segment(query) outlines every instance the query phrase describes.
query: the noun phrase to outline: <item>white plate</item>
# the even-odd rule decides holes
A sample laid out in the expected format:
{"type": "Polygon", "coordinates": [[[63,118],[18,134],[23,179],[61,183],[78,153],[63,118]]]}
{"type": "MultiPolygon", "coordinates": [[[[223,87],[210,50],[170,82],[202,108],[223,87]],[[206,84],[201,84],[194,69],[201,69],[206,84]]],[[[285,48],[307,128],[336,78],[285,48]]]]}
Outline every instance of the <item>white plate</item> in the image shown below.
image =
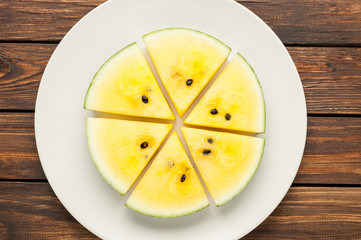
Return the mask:
{"type": "Polygon", "coordinates": [[[79,222],[96,235],[104,239],[233,239],[242,237],[259,225],[278,205],[288,190],[296,174],[302,157],[306,136],[306,108],[303,90],[296,68],[286,49],[278,38],[264,22],[244,7],[230,0],[123,0],[117,1],[113,0],[105,3],[93,10],[74,26],[59,44],[48,63],[40,85],[36,104],[35,119],[35,129],[38,151],[43,168],[51,186],[57,196],[66,208],[79,222]],[[245,190],[227,204],[219,208],[211,207],[191,215],[173,219],[159,219],[137,213],[124,206],[124,198],[116,193],[102,178],[94,166],[87,148],[84,125],[85,116],[89,113],[83,109],[83,99],[93,75],[105,60],[119,49],[136,40],[140,41],[143,34],[162,28],[179,26],[200,30],[218,38],[232,48],[234,52],[239,52],[250,62],[258,76],[264,91],[267,113],[266,145],[263,160],[257,173],[245,190]]]}

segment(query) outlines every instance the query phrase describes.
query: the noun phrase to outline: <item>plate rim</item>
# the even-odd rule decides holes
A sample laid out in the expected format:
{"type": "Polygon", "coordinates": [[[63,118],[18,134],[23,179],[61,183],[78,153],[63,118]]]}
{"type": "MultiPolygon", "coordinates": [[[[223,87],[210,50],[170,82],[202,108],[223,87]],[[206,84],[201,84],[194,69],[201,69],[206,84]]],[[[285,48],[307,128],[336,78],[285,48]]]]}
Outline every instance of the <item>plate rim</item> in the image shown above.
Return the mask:
{"type": "MultiPolygon", "coordinates": [[[[40,115],[39,110],[39,100],[40,93],[44,85],[44,77],[48,70],[49,63],[52,63],[54,58],[69,34],[71,32],[75,31],[82,22],[86,21],[86,18],[93,13],[118,0],[109,0],[94,8],[86,14],[78,21],[70,29],[64,36],[56,47],[48,61],[43,73],[37,92],[34,114],[34,124],[35,140],[40,162],[45,175],[52,190],[58,199],[67,211],[69,213],[86,229],[99,237],[103,235],[87,224],[78,216],[69,211],[69,206],[59,197],[58,192],[54,189],[52,177],[49,176],[44,167],[44,159],[41,155],[42,149],[38,140],[40,133],[39,134],[40,125],[39,121],[40,115]]],[[[304,119],[302,128],[304,129],[304,137],[302,146],[300,146],[301,150],[301,155],[297,165],[292,174],[293,178],[285,188],[284,194],[280,194],[279,200],[273,204],[272,211],[263,218],[259,222],[256,226],[248,226],[245,231],[245,233],[240,233],[235,237],[241,238],[245,236],[260,225],[264,220],[268,218],[281,202],[288,192],[296,176],[300,166],[304,152],[307,138],[307,128],[308,124],[307,115],[307,107],[305,95],[300,76],[293,60],[288,51],[280,39],[272,29],[259,17],[245,6],[232,0],[218,0],[216,1],[230,2],[234,5],[233,7],[242,8],[243,11],[247,11],[257,22],[261,24],[282,44],[289,59],[292,63],[292,66],[297,74],[297,84],[299,89],[302,93],[303,98],[302,101],[304,105],[303,114],[304,112],[304,119]]],[[[127,2],[127,4],[133,4],[131,3],[127,2]]]]}

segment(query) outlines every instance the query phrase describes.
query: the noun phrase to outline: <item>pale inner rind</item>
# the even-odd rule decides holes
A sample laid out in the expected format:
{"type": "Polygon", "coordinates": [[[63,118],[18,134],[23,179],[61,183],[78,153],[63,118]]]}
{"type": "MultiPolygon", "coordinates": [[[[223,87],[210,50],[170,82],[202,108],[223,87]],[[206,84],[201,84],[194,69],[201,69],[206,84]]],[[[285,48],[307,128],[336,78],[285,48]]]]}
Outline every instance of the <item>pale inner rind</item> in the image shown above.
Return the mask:
{"type": "Polygon", "coordinates": [[[84,107],[90,110],[119,114],[166,119],[175,119],[151,71],[147,62],[137,44],[135,43],[122,49],[106,61],[98,71],[94,77],[89,87],[85,100],[84,107]],[[143,101],[143,97],[146,97],[146,102],[143,101]]]}
{"type": "Polygon", "coordinates": [[[237,54],[226,67],[187,118],[184,123],[194,125],[212,127],[257,133],[263,133],[265,129],[265,107],[262,90],[256,75],[251,67],[241,55],[237,54]],[[214,109],[218,110],[216,114],[210,113],[214,109]],[[226,114],[229,114],[229,119],[226,121],[226,114]]]}
{"type": "Polygon", "coordinates": [[[212,37],[200,32],[192,30],[179,28],[180,29],[169,29],[161,30],[145,35],[144,40],[145,44],[160,77],[168,93],[180,116],[182,116],[208,82],[227,58],[230,52],[229,47],[212,37]],[[186,85],[186,81],[192,79],[192,84],[189,86],[186,85]]]}
{"type": "Polygon", "coordinates": [[[149,215],[160,217],[176,217],[192,213],[208,206],[209,204],[205,193],[197,175],[184,150],[176,133],[174,132],[157,155],[126,203],[127,206],[136,211],[149,215]]]}
{"type": "MultiPolygon", "coordinates": [[[[171,107],[173,113],[176,118],[175,121],[168,121],[169,123],[173,123],[173,128],[171,132],[169,132],[166,138],[174,132],[174,131],[178,133],[182,145],[183,145],[187,155],[196,171],[196,173],[203,186],[206,193],[209,194],[209,190],[205,186],[203,178],[202,178],[190,152],[188,147],[189,147],[185,139],[181,130],[181,127],[183,127],[184,123],[175,107],[173,102],[169,100],[169,96],[164,87],[162,89],[162,84],[160,79],[156,78],[156,80],[161,88],[161,90],[164,96],[168,97],[167,99],[168,103],[171,107]]],[[[217,206],[221,205],[225,202],[231,199],[235,195],[239,193],[234,193],[225,194],[219,201],[215,202],[217,206]]],[[[197,106],[204,94],[199,95],[194,99],[193,106],[197,106]]],[[[242,190],[244,185],[246,185],[245,181],[240,181],[236,188],[242,190]]],[[[197,206],[192,210],[196,211],[205,207],[204,202],[197,206]]],[[[151,162],[148,166],[148,168],[145,168],[140,176],[144,175],[144,171],[146,173],[148,169],[154,159],[157,155],[157,154],[152,157],[151,162]]],[[[171,217],[173,216],[184,215],[182,212],[183,211],[173,212],[171,217]]],[[[253,171],[250,171],[249,176],[244,177],[251,180],[254,173],[253,171]]],[[[156,122],[156,119],[149,119],[145,118],[141,120],[144,121],[156,122]]],[[[263,149],[262,145],[262,151],[257,151],[260,158],[262,157],[263,149]]],[[[138,186],[133,186],[129,192],[132,196],[132,190],[138,186]]],[[[155,215],[150,212],[142,212],[149,215],[155,215]]],[[[115,118],[122,118],[122,115],[116,115],[115,118]]],[[[130,116],[125,117],[130,120],[133,118],[130,116]]],[[[237,134],[244,134],[248,135],[250,134],[240,132],[237,134]]],[[[257,169],[259,163],[253,168],[257,169]]],[[[162,150],[164,148],[159,148],[158,152],[162,150]]],[[[152,61],[151,59],[147,59],[147,61],[152,61]]],[[[211,199],[208,195],[208,199],[211,199]]],[[[192,108],[188,110],[193,110],[192,108]]],[[[138,118],[134,120],[139,120],[138,118]]],[[[136,202],[136,200],[133,201],[136,202]]]]}
{"type": "Polygon", "coordinates": [[[155,153],[162,142],[172,128],[172,124],[164,124],[121,120],[117,119],[93,118],[87,118],[86,123],[87,142],[95,165],[101,174],[113,188],[123,195],[127,192],[138,176],[155,153]],[[146,140],[148,147],[142,150],[140,146],[146,140]],[[135,144],[129,144],[129,141],[133,141],[135,144]]]}
{"type": "Polygon", "coordinates": [[[264,139],[251,136],[197,129],[184,127],[182,129],[194,160],[216,205],[219,206],[227,202],[240,192],[248,183],[257,169],[261,159],[264,145],[264,139]],[[204,150],[210,151],[205,155],[204,150]]]}

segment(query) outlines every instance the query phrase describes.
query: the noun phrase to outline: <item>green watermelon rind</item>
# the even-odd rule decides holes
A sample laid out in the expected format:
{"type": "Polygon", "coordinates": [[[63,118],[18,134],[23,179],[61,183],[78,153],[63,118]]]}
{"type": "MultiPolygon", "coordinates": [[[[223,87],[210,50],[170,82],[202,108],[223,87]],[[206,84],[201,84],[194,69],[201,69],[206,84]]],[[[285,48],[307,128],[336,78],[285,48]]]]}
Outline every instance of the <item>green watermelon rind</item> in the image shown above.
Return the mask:
{"type": "MultiPolygon", "coordinates": [[[[118,51],[105,61],[97,71],[93,77],[93,78],[88,88],[87,92],[85,96],[83,107],[85,109],[92,110],[87,107],[88,98],[89,94],[92,90],[92,88],[94,84],[97,80],[98,75],[100,74],[103,69],[104,66],[111,62],[111,60],[120,54],[127,49],[135,45],[139,47],[136,41],[124,47],[118,51]]],[[[167,117],[145,116],[139,115],[132,115],[135,116],[142,117],[146,117],[158,119],[174,120],[175,119],[173,113],[170,108],[169,109],[171,113],[171,115],[167,117]]],[[[128,114],[122,113],[117,113],[111,112],[109,113],[120,114],[122,115],[133,116],[128,114]]],[[[104,112],[109,112],[107,111],[95,110],[97,111],[104,112]]],[[[147,64],[150,69],[148,62],[147,64]]],[[[168,107],[169,107],[169,104],[167,103],[168,107]]],[[[157,85],[159,87],[158,82],[157,85]]],[[[165,98],[166,103],[166,100],[165,98]]]]}
{"type": "MultiPolygon", "coordinates": [[[[164,218],[174,218],[189,215],[196,212],[201,211],[211,205],[206,197],[206,200],[204,204],[200,204],[199,203],[200,207],[194,210],[194,209],[177,214],[165,214],[167,213],[161,214],[154,214],[150,212],[152,211],[145,211],[131,204],[129,204],[129,199],[125,204],[125,206],[141,214],[153,217],[164,218]]],[[[178,134],[177,135],[178,141],[180,141],[178,134]]],[[[183,145],[182,147],[183,151],[185,151],[183,145]]],[[[199,177],[196,173],[198,180],[199,182],[199,177]]]]}
{"type": "Polygon", "coordinates": [[[117,191],[120,195],[124,196],[126,193],[127,192],[123,192],[119,187],[114,184],[113,183],[100,169],[96,160],[95,161],[94,153],[91,146],[90,145],[90,141],[88,131],[88,120],[91,118],[87,117],[86,120],[86,125],[85,123],[86,131],[86,135],[87,143],[89,151],[90,154],[94,164],[100,174],[113,189],[117,191]]]}
{"type": "MultiPolygon", "coordinates": [[[[229,56],[229,53],[230,55],[232,49],[227,45],[223,42],[216,38],[204,32],[198,30],[182,27],[172,27],[168,28],[165,28],[156,30],[143,35],[142,38],[143,38],[143,42],[147,45],[147,38],[153,36],[153,35],[156,37],[158,33],[172,31],[180,30],[184,30],[189,32],[189,34],[195,34],[200,35],[204,37],[215,46],[221,51],[225,51],[226,58],[224,60],[218,67],[218,68],[214,73],[211,79],[208,80],[207,83],[211,80],[218,71],[219,69],[224,63],[229,56]]],[[[184,111],[178,112],[181,118],[183,115],[189,108],[197,98],[199,95],[201,91],[198,92],[198,93],[190,103],[184,111]]],[[[178,111],[178,107],[171,95],[170,96],[178,111]]],[[[202,90],[206,86],[203,86],[202,90]]],[[[154,60],[152,57],[153,62],[154,64],[154,60]]]]}
{"type": "MultiPolygon", "coordinates": [[[[263,115],[264,115],[262,125],[262,129],[258,130],[259,131],[244,129],[232,129],[235,130],[239,130],[245,132],[261,134],[265,132],[266,128],[266,113],[265,100],[263,90],[259,80],[255,71],[253,68],[245,58],[239,53],[235,54],[248,66],[250,71],[251,71],[255,78],[254,84],[259,87],[261,98],[262,103],[263,115]]],[[[183,122],[190,125],[210,127],[217,129],[229,129],[228,127],[224,126],[217,126],[215,127],[209,124],[204,124],[189,122],[189,117],[193,115],[192,114],[191,112],[186,119],[183,122]]],[[[222,73],[223,72],[219,73],[222,74],[222,73]]]]}
{"type": "Polygon", "coordinates": [[[105,61],[97,71],[93,77],[91,82],[88,88],[87,93],[86,93],[83,107],[88,110],[87,105],[88,96],[94,84],[97,80],[97,77],[101,72],[104,66],[108,64],[111,60],[119,54],[120,54],[125,50],[134,45],[138,45],[136,44],[138,43],[134,42],[130,44],[121,49],[114,54],[105,61]]]}
{"type": "MultiPolygon", "coordinates": [[[[87,117],[85,122],[86,134],[87,143],[89,151],[90,154],[94,164],[100,174],[113,189],[117,191],[120,195],[124,196],[129,190],[139,176],[136,178],[130,187],[130,188],[125,191],[121,190],[120,187],[108,178],[107,174],[103,173],[97,162],[95,157],[94,156],[94,150],[90,145],[90,141],[88,131],[89,130],[88,125],[88,120],[92,118],[91,117],[87,117]]],[[[168,135],[172,127],[170,127],[167,133],[168,135]]],[[[172,125],[170,124],[163,124],[166,125],[170,126],[172,125]]],[[[161,144],[161,142],[158,147],[159,150],[161,144]]],[[[140,173],[143,171],[146,165],[143,168],[140,173]]],[[[154,151],[153,155],[154,155],[156,151],[154,151]]],[[[124,121],[128,121],[126,120],[121,120],[124,121]]],[[[96,118],[94,119],[98,119],[100,118],[96,118]]]]}
{"type": "Polygon", "coordinates": [[[256,79],[258,85],[262,94],[262,101],[263,105],[264,117],[263,127],[262,131],[256,133],[264,133],[266,129],[266,111],[264,95],[262,87],[255,71],[253,68],[243,56],[239,53],[236,54],[249,66],[249,67],[253,73],[256,79]]]}
{"type": "MultiPolygon", "coordinates": [[[[204,209],[210,206],[209,201],[206,205],[202,205],[199,209],[188,211],[178,214],[172,214],[168,215],[164,214],[153,214],[150,212],[142,211],[141,209],[126,202],[125,206],[139,213],[150,216],[154,217],[163,218],[174,218],[189,215],[195,213],[204,209]]],[[[85,122],[86,132],[86,137],[89,150],[91,156],[94,164],[98,171],[108,184],[121,195],[125,195],[128,191],[123,191],[115,184],[110,180],[108,176],[101,171],[97,161],[95,160],[94,155],[94,149],[91,148],[89,139],[88,128],[88,118],[86,118],[86,124],[85,122]]],[[[124,50],[138,44],[135,42],[133,42],[118,51],[105,61],[97,71],[94,76],[87,90],[84,101],[84,108],[87,109],[88,96],[94,86],[94,83],[98,80],[97,78],[105,65],[109,64],[113,58],[121,54],[124,50]]],[[[263,139],[262,147],[261,145],[259,149],[262,149],[258,162],[253,172],[245,183],[241,185],[242,186],[226,200],[219,203],[215,205],[218,207],[230,201],[245,189],[245,188],[253,178],[259,167],[264,153],[265,139],[263,139]]],[[[201,31],[187,28],[177,27],[167,28],[157,30],[143,35],[143,39],[145,39],[149,36],[156,33],[169,30],[186,30],[202,34],[208,37],[217,41],[221,45],[231,51],[231,48],[224,43],[218,39],[208,34],[201,31]]],[[[249,67],[253,73],[260,89],[262,98],[264,115],[263,131],[256,133],[264,133],[266,126],[266,114],[265,101],[263,92],[262,87],[258,78],[253,68],[243,56],[239,52],[237,54],[249,67]]]]}
{"type": "Polygon", "coordinates": [[[125,206],[135,211],[144,215],[151,216],[151,217],[166,218],[174,218],[178,217],[185,216],[195,213],[204,209],[211,205],[209,203],[208,201],[207,205],[203,206],[200,208],[196,210],[189,212],[187,212],[179,214],[162,215],[158,214],[152,214],[141,210],[136,207],[132,206],[127,202],[126,201],[125,206]]]}
{"type": "Polygon", "coordinates": [[[143,35],[142,38],[145,39],[149,36],[153,34],[158,33],[163,31],[174,30],[187,30],[193,32],[199,33],[204,35],[210,38],[215,40],[229,50],[229,53],[232,49],[230,47],[223,42],[216,38],[208,34],[198,30],[188,28],[180,27],[173,27],[169,28],[165,28],[153,31],[149,33],[143,35]]]}
{"type": "Polygon", "coordinates": [[[259,167],[262,159],[263,158],[265,143],[265,139],[261,139],[263,140],[263,143],[261,147],[262,151],[259,158],[257,165],[255,168],[254,172],[251,175],[245,184],[241,185],[241,186],[231,197],[224,201],[215,205],[218,207],[221,207],[219,206],[223,205],[231,200],[235,197],[241,192],[245,189],[245,188],[250,182],[253,178],[259,167]]]}

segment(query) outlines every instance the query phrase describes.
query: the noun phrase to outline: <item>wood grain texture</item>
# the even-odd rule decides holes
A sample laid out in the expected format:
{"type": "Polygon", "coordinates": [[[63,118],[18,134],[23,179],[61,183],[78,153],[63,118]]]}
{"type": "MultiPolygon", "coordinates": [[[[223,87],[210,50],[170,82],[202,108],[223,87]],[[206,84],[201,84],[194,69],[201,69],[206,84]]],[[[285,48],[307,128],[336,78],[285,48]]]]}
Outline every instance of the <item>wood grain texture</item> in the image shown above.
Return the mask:
{"type": "MultiPolygon", "coordinates": [[[[359,0],[340,1],[336,0],[249,0],[241,1],[237,1],[251,10],[267,23],[286,44],[324,44],[361,45],[361,4],[359,0]]],[[[24,1],[2,0],[0,4],[0,40],[7,41],[59,41],[76,22],[91,10],[105,1],[103,0],[63,0],[59,1],[55,0],[30,0],[24,1]]]]}
{"type": "Polygon", "coordinates": [[[315,187],[292,187],[281,203],[271,215],[257,228],[243,239],[293,239],[330,239],[334,240],[355,239],[361,239],[361,234],[360,230],[361,222],[361,188],[315,187]]]}
{"type": "Polygon", "coordinates": [[[361,184],[361,118],[350,118],[312,117],[308,117],[308,127],[306,145],[302,162],[294,183],[303,183],[308,184],[312,183],[323,184],[361,184]]]}
{"type": "Polygon", "coordinates": [[[0,43],[0,109],[15,110],[34,110],[37,93],[42,74],[49,59],[56,46],[57,45],[41,44],[12,44],[0,43]]]}
{"type": "Polygon", "coordinates": [[[357,0],[339,1],[341,0],[246,0],[244,1],[238,1],[251,10],[269,25],[273,30],[285,44],[304,44],[327,45],[335,45],[339,44],[344,45],[360,45],[361,41],[361,2],[357,0]]]}
{"type": "Polygon", "coordinates": [[[361,48],[332,48],[324,47],[320,48],[302,47],[288,47],[289,52],[294,61],[301,78],[306,98],[307,108],[307,113],[328,114],[361,114],[361,48]]]}
{"type": "MultiPolygon", "coordinates": [[[[299,171],[289,192],[273,213],[257,228],[247,235],[244,239],[361,239],[361,48],[361,0],[236,0],[255,13],[273,29],[287,47],[300,74],[306,98],[308,114],[308,127],[306,147],[299,171]]],[[[34,125],[34,109],[38,88],[43,71],[56,45],[77,21],[105,0],[1,0],[0,5],[0,240],[27,239],[98,239],[75,220],[60,203],[47,182],[39,160],[35,142],[34,125]]]]}
{"type": "MultiPolygon", "coordinates": [[[[324,47],[320,48],[308,47],[289,47],[288,49],[291,55],[294,60],[301,77],[306,97],[307,103],[308,113],[323,114],[361,114],[361,48],[344,48],[324,47]]],[[[0,43],[0,109],[15,110],[33,110],[35,105],[37,91],[41,77],[47,62],[55,48],[54,44],[22,44],[0,43]]]]}
{"type": "MultiPolygon", "coordinates": [[[[292,187],[277,209],[257,228],[245,237],[245,239],[357,239],[361,237],[359,230],[361,222],[361,188],[332,188],[326,187],[322,188],[308,187],[292,187]]],[[[0,232],[3,239],[98,239],[80,225],[63,207],[52,191],[48,183],[34,183],[0,182],[0,232]]]]}
{"type": "MultiPolygon", "coordinates": [[[[308,184],[361,184],[361,118],[315,117],[308,117],[308,130],[307,141],[304,155],[295,183],[308,184]]],[[[40,164],[35,143],[33,123],[33,113],[0,113],[0,179],[46,179],[40,164]]]]}
{"type": "Polygon", "coordinates": [[[46,179],[41,166],[36,147],[34,129],[34,113],[0,113],[0,179],[46,179]]]}
{"type": "Polygon", "coordinates": [[[65,209],[54,194],[48,183],[22,183],[14,182],[8,183],[4,182],[0,182],[0,234],[0,240],[35,239],[47,239],[51,240],[66,239],[98,239],[76,221],[65,209]]]}
{"type": "Polygon", "coordinates": [[[7,41],[60,41],[73,25],[90,11],[105,1],[106,0],[27,0],[23,1],[17,0],[2,0],[0,3],[0,40],[7,41]]]}

